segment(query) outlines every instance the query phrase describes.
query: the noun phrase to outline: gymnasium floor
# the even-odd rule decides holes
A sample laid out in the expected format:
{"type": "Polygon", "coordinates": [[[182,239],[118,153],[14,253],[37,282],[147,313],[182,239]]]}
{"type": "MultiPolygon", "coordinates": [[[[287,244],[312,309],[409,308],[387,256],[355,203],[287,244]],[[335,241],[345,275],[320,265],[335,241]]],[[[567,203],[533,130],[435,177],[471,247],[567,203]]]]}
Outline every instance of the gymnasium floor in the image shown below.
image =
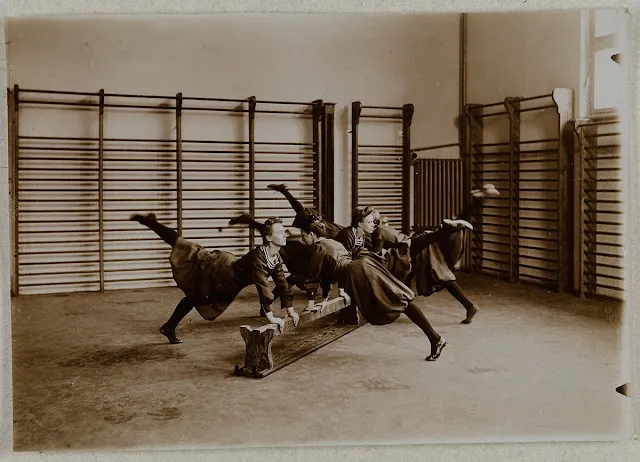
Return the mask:
{"type": "Polygon", "coordinates": [[[557,296],[542,289],[500,283],[488,277],[462,274],[458,277],[466,294],[483,308],[471,326],[459,325],[464,312],[446,291],[417,301],[436,328],[450,342],[437,363],[424,362],[429,343],[420,331],[404,317],[387,327],[364,326],[316,352],[260,381],[231,376],[234,364],[243,362],[244,344],[237,326],[262,322],[257,316],[255,289],[249,288],[215,324],[203,320],[194,312],[188,316],[179,332],[185,343],[170,346],[157,331],[181,297],[177,289],[151,289],[94,294],[18,297],[13,306],[14,450],[153,448],[183,446],[202,447],[237,445],[381,444],[435,442],[588,439],[607,440],[621,437],[626,399],[616,392],[621,362],[618,353],[619,327],[598,314],[614,310],[602,302],[580,302],[572,296],[557,296]]]}

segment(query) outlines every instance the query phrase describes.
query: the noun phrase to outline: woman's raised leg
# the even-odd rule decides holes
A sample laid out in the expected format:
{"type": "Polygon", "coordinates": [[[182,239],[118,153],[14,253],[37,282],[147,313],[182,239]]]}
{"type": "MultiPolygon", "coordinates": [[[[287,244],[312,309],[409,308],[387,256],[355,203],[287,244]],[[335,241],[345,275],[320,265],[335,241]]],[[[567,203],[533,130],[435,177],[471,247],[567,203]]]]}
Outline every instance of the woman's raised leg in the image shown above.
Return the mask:
{"type": "Polygon", "coordinates": [[[178,235],[176,231],[161,224],[157,220],[155,214],[150,213],[146,215],[135,214],[130,217],[130,221],[136,221],[147,227],[153,231],[168,244],[173,247],[177,241],[178,235]]]}

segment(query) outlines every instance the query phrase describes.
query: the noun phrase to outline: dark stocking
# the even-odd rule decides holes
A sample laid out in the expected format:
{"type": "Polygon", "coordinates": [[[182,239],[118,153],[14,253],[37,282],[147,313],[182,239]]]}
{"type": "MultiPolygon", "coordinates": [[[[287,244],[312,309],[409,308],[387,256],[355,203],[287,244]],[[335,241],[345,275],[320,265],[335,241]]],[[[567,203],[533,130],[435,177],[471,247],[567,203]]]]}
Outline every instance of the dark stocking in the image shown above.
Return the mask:
{"type": "Polygon", "coordinates": [[[177,338],[175,334],[175,330],[180,321],[193,309],[194,305],[192,301],[188,297],[184,297],[178,304],[168,321],[160,328],[160,332],[168,338],[170,343],[174,344],[178,343],[182,343],[182,340],[177,338]]]}
{"type": "Polygon", "coordinates": [[[155,214],[150,213],[146,215],[132,215],[130,219],[133,221],[136,221],[146,226],[153,231],[168,244],[172,247],[174,246],[176,242],[178,237],[178,233],[176,231],[161,224],[157,220],[155,214]]]}
{"type": "Polygon", "coordinates": [[[411,241],[410,251],[412,260],[423,250],[432,244],[445,238],[452,234],[462,232],[459,228],[449,226],[445,226],[433,232],[428,232],[416,237],[412,238],[411,241]]]}
{"type": "Polygon", "coordinates": [[[467,311],[473,306],[473,303],[468,300],[465,296],[461,290],[460,286],[458,285],[456,281],[448,281],[445,283],[445,287],[449,292],[452,295],[462,304],[467,311]]]}
{"type": "Polygon", "coordinates": [[[467,313],[466,318],[460,323],[465,324],[470,324],[473,318],[479,310],[473,303],[466,298],[456,281],[448,281],[445,283],[445,287],[451,295],[453,295],[464,307],[467,313]]]}
{"type": "Polygon", "coordinates": [[[289,202],[296,214],[303,212],[305,208],[289,191],[285,184],[281,184],[277,185],[275,184],[271,184],[267,187],[278,192],[284,195],[289,202]]]}
{"type": "Polygon", "coordinates": [[[416,324],[427,336],[431,344],[431,354],[427,359],[432,358],[432,360],[437,359],[442,349],[446,344],[441,337],[433,328],[421,310],[413,303],[409,303],[408,307],[404,312],[410,320],[416,324]]]}
{"type": "Polygon", "coordinates": [[[263,223],[259,223],[248,214],[240,214],[238,217],[233,218],[229,221],[229,225],[243,224],[248,225],[250,229],[254,229],[258,230],[263,237],[265,233],[265,227],[263,223]]]}

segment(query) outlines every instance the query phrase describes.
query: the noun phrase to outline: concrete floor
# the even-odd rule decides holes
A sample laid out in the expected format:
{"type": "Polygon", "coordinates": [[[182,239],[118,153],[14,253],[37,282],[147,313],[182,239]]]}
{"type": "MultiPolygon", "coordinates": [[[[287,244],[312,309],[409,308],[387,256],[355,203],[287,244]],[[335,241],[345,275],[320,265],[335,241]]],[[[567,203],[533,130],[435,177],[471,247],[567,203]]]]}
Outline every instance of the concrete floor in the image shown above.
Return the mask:
{"type": "Polygon", "coordinates": [[[182,296],[174,288],[55,296],[23,296],[13,301],[14,450],[21,451],[61,449],[97,449],[331,444],[400,444],[430,442],[570,440],[610,440],[624,437],[626,398],[615,392],[620,377],[619,324],[596,315],[613,311],[612,305],[548,293],[543,289],[506,284],[487,277],[462,275],[459,280],[465,291],[482,309],[472,325],[460,325],[464,311],[446,291],[417,301],[435,327],[450,342],[437,363],[424,362],[429,343],[418,328],[404,317],[388,327],[365,326],[262,380],[232,377],[233,365],[243,363],[244,343],[237,328],[242,324],[259,325],[255,289],[251,288],[214,324],[203,320],[193,311],[178,330],[185,343],[170,346],[157,331],[182,296]]]}

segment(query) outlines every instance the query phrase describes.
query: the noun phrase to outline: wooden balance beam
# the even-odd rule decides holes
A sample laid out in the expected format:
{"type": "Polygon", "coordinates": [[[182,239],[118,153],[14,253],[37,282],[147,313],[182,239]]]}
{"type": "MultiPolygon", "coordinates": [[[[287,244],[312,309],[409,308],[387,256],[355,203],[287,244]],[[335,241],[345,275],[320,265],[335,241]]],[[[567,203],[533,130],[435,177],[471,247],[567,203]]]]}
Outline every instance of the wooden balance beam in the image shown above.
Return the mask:
{"type": "Polygon", "coordinates": [[[255,378],[262,378],[304,357],[365,324],[365,320],[358,312],[355,306],[348,305],[342,297],[331,299],[322,311],[304,311],[299,313],[300,319],[297,327],[293,326],[293,321],[291,317],[286,318],[283,330],[279,332],[278,326],[272,323],[255,328],[245,325],[240,326],[240,332],[246,344],[245,363],[243,367],[235,364],[234,375],[255,378]],[[272,345],[277,336],[281,336],[275,357],[272,351],[272,345]],[[322,326],[317,325],[320,320],[324,321],[322,326]]]}

